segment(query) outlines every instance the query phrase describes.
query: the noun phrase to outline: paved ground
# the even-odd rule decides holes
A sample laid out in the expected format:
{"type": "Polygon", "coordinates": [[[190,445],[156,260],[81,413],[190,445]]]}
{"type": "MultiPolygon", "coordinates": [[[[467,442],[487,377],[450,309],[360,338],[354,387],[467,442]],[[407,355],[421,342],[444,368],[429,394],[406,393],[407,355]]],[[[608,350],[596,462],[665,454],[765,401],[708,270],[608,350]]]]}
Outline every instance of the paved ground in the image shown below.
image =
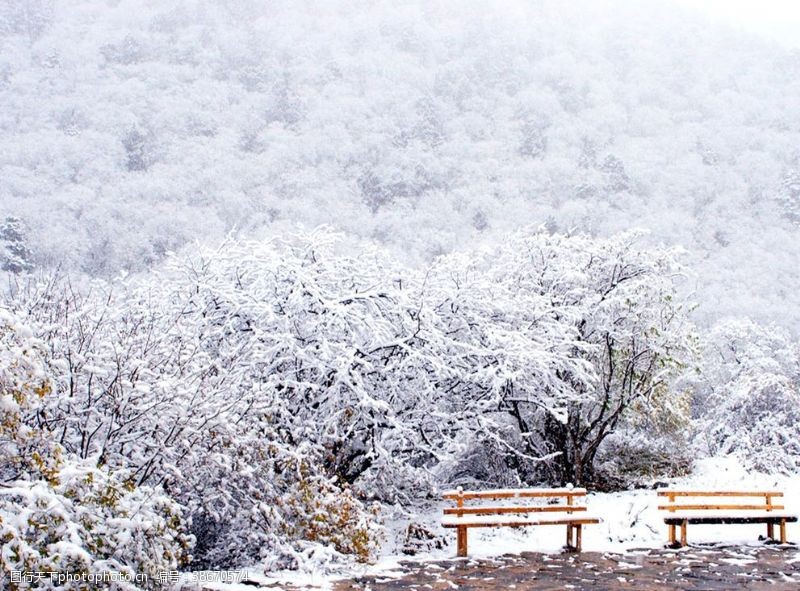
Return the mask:
{"type": "Polygon", "coordinates": [[[665,590],[722,591],[769,589],[775,591],[800,589],[800,553],[795,547],[759,546],[751,547],[692,546],[680,550],[658,549],[634,550],[625,555],[593,553],[551,555],[528,553],[489,560],[446,561],[425,563],[402,563],[407,573],[400,578],[377,577],[373,576],[338,582],[334,587],[335,591],[459,590],[554,590],[569,589],[661,591],[665,590]]]}

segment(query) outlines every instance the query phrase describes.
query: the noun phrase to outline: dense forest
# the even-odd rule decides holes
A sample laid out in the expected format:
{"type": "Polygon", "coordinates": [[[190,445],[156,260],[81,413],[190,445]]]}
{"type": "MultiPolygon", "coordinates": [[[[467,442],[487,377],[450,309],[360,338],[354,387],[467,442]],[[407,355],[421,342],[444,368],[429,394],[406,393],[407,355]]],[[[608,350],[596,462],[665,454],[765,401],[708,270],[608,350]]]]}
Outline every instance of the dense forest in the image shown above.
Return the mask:
{"type": "Polygon", "coordinates": [[[5,213],[25,222],[32,257],[39,266],[59,265],[97,277],[145,269],[191,241],[223,240],[230,232],[259,239],[303,225],[310,230],[323,222],[388,246],[416,264],[477,241],[489,242],[521,226],[543,224],[553,232],[581,231],[604,237],[633,227],[650,229],[653,243],[679,244],[689,250],[694,289],[716,305],[700,307],[697,314],[715,317],[745,314],[798,327],[800,311],[784,301],[800,288],[800,274],[794,260],[800,216],[800,54],[701,20],[665,2],[613,2],[499,2],[490,13],[468,2],[448,1],[419,3],[205,0],[127,1],[9,0],[0,6],[0,196],[5,213]]]}

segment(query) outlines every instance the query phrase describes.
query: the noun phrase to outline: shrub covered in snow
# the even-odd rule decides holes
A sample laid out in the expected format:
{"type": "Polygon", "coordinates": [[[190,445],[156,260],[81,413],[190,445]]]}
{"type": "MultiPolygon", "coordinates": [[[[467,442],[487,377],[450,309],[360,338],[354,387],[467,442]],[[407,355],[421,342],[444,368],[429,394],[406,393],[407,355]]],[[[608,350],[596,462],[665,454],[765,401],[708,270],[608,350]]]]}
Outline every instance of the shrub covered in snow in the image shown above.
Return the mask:
{"type": "Polygon", "coordinates": [[[181,513],[174,501],[148,487],[133,487],[102,470],[80,464],[64,463],[53,480],[19,481],[0,489],[0,538],[4,546],[0,560],[5,574],[11,571],[57,573],[62,575],[86,573],[95,576],[109,576],[104,582],[66,581],[59,584],[56,579],[48,586],[49,578],[45,577],[42,588],[65,589],[143,589],[160,588],[160,574],[178,568],[185,560],[190,541],[182,532],[181,513]]]}
{"type": "Polygon", "coordinates": [[[31,333],[6,311],[0,311],[0,475],[0,583],[11,589],[18,588],[19,581],[12,581],[10,572],[69,574],[108,575],[110,579],[102,583],[85,579],[59,580],[46,575],[37,588],[50,589],[92,589],[97,588],[140,589],[158,587],[158,572],[175,569],[185,557],[191,540],[184,535],[180,508],[163,493],[146,486],[136,487],[132,480],[99,468],[90,460],[77,460],[56,441],[54,432],[42,427],[47,421],[47,408],[53,393],[40,359],[43,343],[31,337],[31,333]]]}
{"type": "Polygon", "coordinates": [[[724,413],[725,419],[711,425],[707,433],[714,446],[715,455],[733,453],[742,457],[746,464],[758,470],[766,472],[795,473],[800,469],[800,393],[797,381],[784,376],[766,375],[744,377],[731,387],[728,398],[719,406],[720,415],[724,413]]]}
{"type": "Polygon", "coordinates": [[[664,434],[650,433],[640,430],[622,430],[611,435],[598,455],[596,487],[601,490],[618,490],[651,485],[656,481],[664,478],[684,476],[691,472],[693,465],[693,456],[688,437],[682,432],[664,434]]]}
{"type": "Polygon", "coordinates": [[[178,261],[142,286],[94,284],[92,292],[79,294],[59,282],[31,286],[18,294],[17,305],[26,309],[47,346],[46,358],[57,395],[48,400],[46,428],[58,434],[68,452],[126,472],[136,486],[161,486],[189,511],[197,538],[196,565],[233,566],[247,560],[292,554],[312,541],[367,560],[373,556],[378,530],[373,509],[356,498],[345,486],[357,461],[347,459],[356,445],[364,446],[363,432],[379,437],[375,424],[389,407],[370,395],[370,389],[349,366],[359,364],[356,346],[369,351],[369,341],[392,334],[387,321],[381,329],[382,315],[398,313],[384,293],[362,294],[348,280],[371,281],[345,272],[348,260],[327,256],[324,243],[296,245],[226,245],[226,250],[178,261]],[[301,506],[306,508],[308,523],[297,522],[301,506]],[[352,292],[351,301],[338,301],[352,292]]]}
{"type": "Polygon", "coordinates": [[[800,469],[800,349],[795,341],[781,328],[774,326],[760,326],[748,320],[728,320],[717,325],[708,338],[705,348],[705,373],[697,400],[698,440],[711,455],[735,454],[750,468],[771,472],[793,473],[800,469]]]}

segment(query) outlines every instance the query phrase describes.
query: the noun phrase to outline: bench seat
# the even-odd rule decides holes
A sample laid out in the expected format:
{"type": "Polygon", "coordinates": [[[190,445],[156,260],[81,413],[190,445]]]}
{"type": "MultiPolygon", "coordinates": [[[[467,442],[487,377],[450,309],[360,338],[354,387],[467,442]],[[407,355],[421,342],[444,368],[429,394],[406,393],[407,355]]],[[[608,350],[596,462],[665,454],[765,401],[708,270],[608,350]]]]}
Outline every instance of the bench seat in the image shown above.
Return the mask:
{"type": "Polygon", "coordinates": [[[442,526],[446,528],[453,528],[461,526],[468,527],[487,527],[549,525],[572,525],[597,524],[602,521],[598,518],[588,516],[583,513],[578,513],[571,516],[567,515],[552,516],[538,515],[534,517],[530,517],[515,515],[504,516],[498,515],[466,515],[461,517],[449,515],[442,518],[442,526]]]}
{"type": "Polygon", "coordinates": [[[734,514],[722,512],[706,511],[702,512],[688,512],[675,516],[665,517],[664,522],[668,525],[679,525],[684,521],[693,524],[733,524],[772,523],[778,524],[782,521],[790,523],[798,521],[797,516],[783,513],[771,512],[764,511],[739,514],[734,514]]]}

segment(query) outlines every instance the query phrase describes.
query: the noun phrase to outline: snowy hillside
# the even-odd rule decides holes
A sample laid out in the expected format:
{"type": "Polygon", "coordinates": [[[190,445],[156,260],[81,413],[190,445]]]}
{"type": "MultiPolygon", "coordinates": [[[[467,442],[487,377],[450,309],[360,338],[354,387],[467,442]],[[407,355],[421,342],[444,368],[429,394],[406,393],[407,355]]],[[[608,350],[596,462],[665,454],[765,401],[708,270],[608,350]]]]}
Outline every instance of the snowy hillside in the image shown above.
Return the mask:
{"type": "Polygon", "coordinates": [[[629,2],[498,2],[489,13],[468,2],[261,2],[250,0],[69,1],[13,0],[0,6],[0,214],[19,216],[29,227],[30,246],[40,266],[60,264],[95,275],[114,275],[121,269],[144,269],[192,239],[218,240],[231,231],[257,236],[325,223],[386,244],[416,264],[478,240],[490,240],[524,224],[545,224],[553,231],[575,230],[606,235],[634,226],[652,230],[652,241],[686,246],[695,276],[684,289],[701,291],[699,317],[744,314],[800,326],[800,307],[785,300],[800,288],[797,241],[800,205],[800,54],[709,23],[669,4],[629,2]]]}

